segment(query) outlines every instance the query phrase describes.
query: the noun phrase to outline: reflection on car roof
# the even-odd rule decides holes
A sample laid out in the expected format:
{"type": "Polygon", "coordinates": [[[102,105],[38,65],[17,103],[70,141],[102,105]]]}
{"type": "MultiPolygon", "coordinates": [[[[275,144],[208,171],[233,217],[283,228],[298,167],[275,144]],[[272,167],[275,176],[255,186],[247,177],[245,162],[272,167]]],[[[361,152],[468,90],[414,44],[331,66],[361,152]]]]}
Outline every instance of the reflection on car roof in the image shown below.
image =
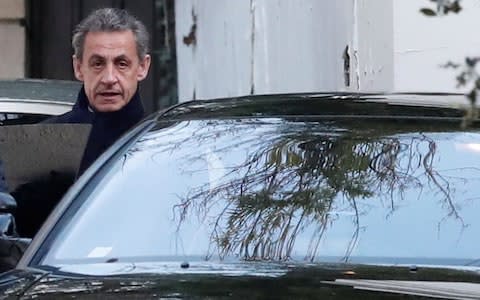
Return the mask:
{"type": "Polygon", "coordinates": [[[59,80],[37,79],[19,79],[15,80],[0,80],[0,99],[7,99],[14,100],[12,99],[44,100],[48,100],[60,102],[74,103],[77,97],[78,92],[81,86],[81,82],[59,80]]]}

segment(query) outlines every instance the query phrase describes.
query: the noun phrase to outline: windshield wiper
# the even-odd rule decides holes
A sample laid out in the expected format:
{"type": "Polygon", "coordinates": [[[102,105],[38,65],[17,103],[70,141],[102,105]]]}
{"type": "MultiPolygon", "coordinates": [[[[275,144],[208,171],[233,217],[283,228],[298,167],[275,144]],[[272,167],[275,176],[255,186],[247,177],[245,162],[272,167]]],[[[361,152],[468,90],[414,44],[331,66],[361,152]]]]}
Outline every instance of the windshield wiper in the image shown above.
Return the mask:
{"type": "Polygon", "coordinates": [[[325,284],[345,286],[351,286],[352,288],[371,291],[393,293],[445,299],[456,299],[460,300],[471,299],[480,299],[480,284],[465,282],[417,281],[378,280],[352,279],[337,279],[334,281],[321,281],[325,284]]]}

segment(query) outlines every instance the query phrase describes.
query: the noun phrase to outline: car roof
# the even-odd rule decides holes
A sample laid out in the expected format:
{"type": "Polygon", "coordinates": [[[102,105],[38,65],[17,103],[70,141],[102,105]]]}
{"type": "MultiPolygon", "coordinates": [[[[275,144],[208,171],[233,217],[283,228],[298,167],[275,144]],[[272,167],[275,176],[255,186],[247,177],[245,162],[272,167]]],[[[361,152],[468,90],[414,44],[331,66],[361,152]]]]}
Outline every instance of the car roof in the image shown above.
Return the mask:
{"type": "Polygon", "coordinates": [[[319,116],[372,117],[389,118],[393,117],[412,118],[445,118],[462,119],[471,107],[471,103],[466,95],[459,93],[349,93],[335,92],[330,93],[281,94],[263,95],[253,95],[240,97],[205,100],[198,100],[185,102],[162,111],[157,115],[158,119],[195,119],[231,117],[257,117],[280,116],[319,116]]]}
{"type": "Polygon", "coordinates": [[[40,79],[16,79],[12,80],[0,80],[0,98],[35,100],[48,100],[71,103],[75,101],[79,90],[81,86],[81,82],[62,80],[40,79]]]}
{"type": "Polygon", "coordinates": [[[33,114],[56,115],[69,111],[75,102],[78,92],[81,87],[81,82],[61,80],[37,79],[16,79],[12,80],[0,80],[0,112],[9,113],[24,113],[33,114]]]}
{"type": "MultiPolygon", "coordinates": [[[[421,115],[433,118],[446,118],[461,119],[464,115],[464,110],[468,105],[468,98],[461,94],[349,94],[336,93],[332,94],[299,94],[250,96],[234,98],[186,102],[167,109],[157,115],[157,121],[173,119],[186,120],[197,118],[204,119],[211,117],[227,117],[244,116],[254,118],[260,116],[296,115],[321,116],[375,116],[379,117],[390,116],[396,116],[410,118],[421,115]]],[[[118,147],[134,147],[132,140],[148,132],[146,123],[151,123],[150,119],[134,129],[117,142],[117,148],[111,147],[97,162],[98,166],[105,163],[112,155],[120,153],[118,147]]],[[[73,195],[98,171],[90,168],[65,198],[62,205],[57,208],[57,215],[63,212],[72,200],[73,195]]],[[[32,252],[22,258],[20,266],[24,268],[31,258],[32,252]]],[[[47,233],[45,228],[43,235],[37,236],[38,245],[47,233]]]]}

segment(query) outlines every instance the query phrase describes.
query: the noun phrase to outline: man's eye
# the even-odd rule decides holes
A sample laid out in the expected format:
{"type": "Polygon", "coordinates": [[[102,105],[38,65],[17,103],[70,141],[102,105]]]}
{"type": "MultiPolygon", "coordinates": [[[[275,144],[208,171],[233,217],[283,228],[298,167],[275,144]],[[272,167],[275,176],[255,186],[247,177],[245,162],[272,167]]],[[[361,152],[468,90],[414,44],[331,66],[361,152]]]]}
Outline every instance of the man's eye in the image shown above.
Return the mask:
{"type": "Polygon", "coordinates": [[[124,61],[122,61],[118,63],[119,68],[124,69],[128,67],[128,63],[124,61]]]}
{"type": "Polygon", "coordinates": [[[92,67],[97,68],[101,68],[103,64],[101,61],[96,61],[91,63],[92,67]]]}

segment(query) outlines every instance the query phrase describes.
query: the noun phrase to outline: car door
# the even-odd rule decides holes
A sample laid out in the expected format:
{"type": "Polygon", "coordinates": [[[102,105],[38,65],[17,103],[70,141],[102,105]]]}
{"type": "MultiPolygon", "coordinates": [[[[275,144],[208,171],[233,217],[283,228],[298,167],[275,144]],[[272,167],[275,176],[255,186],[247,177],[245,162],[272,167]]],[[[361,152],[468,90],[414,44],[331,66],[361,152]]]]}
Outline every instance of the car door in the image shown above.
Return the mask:
{"type": "Polygon", "coordinates": [[[23,124],[19,125],[0,126],[0,156],[1,166],[0,171],[6,190],[2,191],[5,197],[12,196],[14,200],[14,205],[0,205],[0,271],[14,267],[32,238],[63,195],[74,182],[89,132],[91,125],[87,124],[23,124]]]}

